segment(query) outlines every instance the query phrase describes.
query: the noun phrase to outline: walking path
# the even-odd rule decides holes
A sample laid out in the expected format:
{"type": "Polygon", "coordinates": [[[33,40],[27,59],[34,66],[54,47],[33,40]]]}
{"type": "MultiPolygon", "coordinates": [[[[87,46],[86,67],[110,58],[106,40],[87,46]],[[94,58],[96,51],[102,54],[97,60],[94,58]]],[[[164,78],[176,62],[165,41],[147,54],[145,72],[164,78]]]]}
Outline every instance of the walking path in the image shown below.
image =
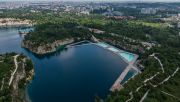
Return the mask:
{"type": "Polygon", "coordinates": [[[160,83],[158,84],[161,85],[165,83],[163,82],[166,82],[172,77],[170,76],[169,76],[166,78],[160,83]]]}
{"type": "Polygon", "coordinates": [[[180,98],[177,97],[173,95],[163,91],[160,91],[163,93],[176,99],[179,101],[180,101],[180,98]]]}
{"type": "Polygon", "coordinates": [[[136,89],[136,93],[137,92],[144,86],[146,86],[146,84],[144,84],[140,86],[136,89]]]}
{"type": "MultiPolygon", "coordinates": [[[[92,34],[92,39],[96,42],[98,43],[91,43],[90,41],[90,44],[93,44],[100,47],[112,52],[113,53],[121,57],[128,65],[125,69],[117,79],[110,89],[110,91],[120,90],[122,87],[121,83],[120,85],[121,82],[125,77],[131,68],[135,70],[139,73],[141,73],[141,71],[135,66],[134,65],[138,57],[138,55],[134,54],[133,53],[134,57],[132,61],[129,61],[120,55],[120,53],[122,53],[127,52],[122,50],[121,50],[112,46],[108,44],[99,42],[97,38],[95,38],[92,34]]],[[[85,42],[83,41],[75,43],[74,43],[67,46],[67,47],[78,46],[87,45],[87,44],[77,45],[79,43],[85,42]]],[[[88,44],[89,45],[89,42],[88,44]]]]}
{"type": "Polygon", "coordinates": [[[17,57],[20,55],[15,55],[14,57],[15,69],[13,73],[12,72],[11,77],[8,85],[10,86],[14,77],[15,74],[18,68],[18,66],[17,57]]]}
{"type": "Polygon", "coordinates": [[[133,98],[133,93],[131,91],[129,94],[130,95],[130,99],[129,99],[125,102],[128,102],[132,100],[133,98]]]}
{"type": "Polygon", "coordinates": [[[133,66],[135,65],[133,65],[137,59],[139,57],[137,56],[136,56],[133,61],[132,60],[129,64],[121,74],[115,82],[110,89],[110,91],[120,90],[122,87],[121,83],[120,85],[121,82],[125,77],[131,68],[133,68],[137,70],[139,71],[137,72],[141,72],[135,67],[133,66]]]}
{"type": "Polygon", "coordinates": [[[124,58],[121,54],[122,53],[129,53],[123,50],[121,50],[115,47],[105,43],[101,43],[101,42],[99,43],[95,43],[95,45],[105,49],[112,52],[113,53],[121,57],[128,65],[120,75],[110,89],[110,91],[120,90],[122,87],[122,85],[120,84],[127,74],[131,68],[135,69],[138,73],[141,73],[141,71],[135,66],[134,65],[138,57],[138,55],[134,54],[133,53],[133,58],[132,60],[128,60],[128,58],[124,58]]]}
{"type": "MultiPolygon", "coordinates": [[[[163,74],[164,72],[164,70],[163,65],[160,60],[160,59],[155,56],[156,53],[154,53],[151,55],[148,56],[154,57],[157,61],[158,60],[159,63],[161,67],[163,74]]],[[[149,78],[144,80],[144,83],[146,83],[151,80],[155,78],[159,73],[160,75],[160,72],[157,72],[157,73],[149,78]]],[[[152,86],[156,87],[158,86],[151,84],[153,83],[150,83],[152,86]]]]}
{"type": "Polygon", "coordinates": [[[165,83],[166,82],[172,77],[179,71],[179,67],[171,74],[173,75],[170,75],[161,82],[156,85],[155,85],[151,83],[149,84],[154,87],[154,88],[165,83]]]}
{"type": "Polygon", "coordinates": [[[179,71],[179,67],[172,73],[174,74],[170,75],[161,82],[157,85],[161,85],[168,81],[171,77],[172,77],[179,71]]]}
{"type": "Polygon", "coordinates": [[[123,79],[124,79],[128,72],[131,68],[132,68],[129,64],[125,69],[120,75],[116,81],[115,82],[110,89],[110,91],[113,91],[118,90],[119,91],[122,87],[122,85],[120,84],[123,79]]]}
{"type": "MultiPolygon", "coordinates": [[[[173,75],[170,75],[157,85],[153,85],[152,83],[149,84],[155,88],[156,87],[163,84],[176,74],[179,70],[179,66],[172,74],[173,75]]],[[[155,78],[159,73],[160,75],[160,72],[157,72],[157,73],[149,78],[144,80],[143,82],[144,84],[138,87],[135,92],[138,92],[142,87],[146,86],[146,83],[151,80],[155,78]]],[[[162,71],[163,74],[164,72],[164,70],[163,65],[159,59],[155,56],[155,53],[151,54],[153,55],[149,55],[155,58],[157,61],[158,59],[159,64],[160,63],[162,71]]],[[[146,92],[141,99],[140,102],[143,102],[146,98],[150,90],[151,89],[147,90],[146,92]]],[[[133,92],[132,91],[128,94],[130,94],[131,98],[126,101],[127,102],[132,100],[133,99],[132,95],[133,97],[133,92]]],[[[179,100],[180,100],[180,99],[173,95],[165,92],[163,92],[163,93],[173,97],[179,100]]]]}
{"type": "Polygon", "coordinates": [[[149,78],[144,80],[144,84],[145,83],[151,80],[159,74],[161,73],[157,72],[154,76],[152,76],[149,78]]]}
{"type": "MultiPolygon", "coordinates": [[[[91,42],[87,40],[83,40],[83,41],[76,42],[71,44],[68,44],[66,47],[76,46],[81,43],[86,42],[92,43],[91,42]]],[[[83,43],[83,45],[84,45],[84,44],[83,43]]]]}
{"type": "Polygon", "coordinates": [[[155,56],[156,53],[154,53],[151,55],[149,56],[156,58],[154,59],[158,60],[159,63],[161,67],[163,73],[164,73],[164,69],[163,65],[158,57],[155,56]]]}
{"type": "Polygon", "coordinates": [[[147,90],[143,97],[141,98],[140,102],[143,102],[146,98],[150,90],[151,89],[147,90]]]}
{"type": "Polygon", "coordinates": [[[178,67],[171,76],[172,77],[179,71],[179,67],[178,67]]]}
{"type": "Polygon", "coordinates": [[[69,48],[82,46],[91,45],[93,43],[89,43],[85,44],[75,45],[66,46],[66,48],[69,48]]]}
{"type": "Polygon", "coordinates": [[[4,86],[4,79],[3,77],[1,88],[0,90],[2,91],[4,86]]]}

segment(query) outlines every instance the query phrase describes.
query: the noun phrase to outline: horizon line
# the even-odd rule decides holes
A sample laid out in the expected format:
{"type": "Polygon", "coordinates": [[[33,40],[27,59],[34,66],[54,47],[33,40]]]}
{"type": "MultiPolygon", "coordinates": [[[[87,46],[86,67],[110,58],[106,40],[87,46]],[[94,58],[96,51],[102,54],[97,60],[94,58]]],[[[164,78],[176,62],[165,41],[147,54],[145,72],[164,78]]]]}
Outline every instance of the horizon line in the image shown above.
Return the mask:
{"type": "Polygon", "coordinates": [[[174,1],[175,0],[169,1],[149,1],[137,0],[139,1],[125,0],[126,1],[122,0],[124,1],[112,0],[113,1],[102,0],[98,1],[100,0],[92,0],[94,1],[90,0],[79,1],[69,0],[51,0],[53,1],[45,0],[15,0],[11,1],[13,0],[10,0],[6,1],[8,0],[4,1],[3,0],[1,1],[0,2],[106,2],[110,3],[113,2],[128,3],[180,3],[180,1],[178,0],[177,2],[176,0],[174,1]]]}

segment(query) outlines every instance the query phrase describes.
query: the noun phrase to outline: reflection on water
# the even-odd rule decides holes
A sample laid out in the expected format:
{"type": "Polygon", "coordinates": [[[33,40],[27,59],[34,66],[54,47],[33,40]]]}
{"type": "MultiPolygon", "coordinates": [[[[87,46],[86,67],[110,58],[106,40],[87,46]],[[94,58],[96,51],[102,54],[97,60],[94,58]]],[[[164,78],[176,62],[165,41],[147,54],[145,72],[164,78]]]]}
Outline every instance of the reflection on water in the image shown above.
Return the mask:
{"type": "Polygon", "coordinates": [[[120,57],[108,51],[94,45],[87,45],[83,46],[71,47],[67,49],[60,50],[54,53],[50,53],[42,56],[34,54],[25,49],[21,48],[21,38],[18,34],[18,29],[0,29],[0,53],[10,52],[14,52],[23,53],[31,58],[35,66],[35,76],[31,83],[28,87],[28,92],[30,99],[34,102],[94,102],[94,95],[98,95],[103,98],[108,94],[109,89],[117,78],[127,65],[120,57]]]}

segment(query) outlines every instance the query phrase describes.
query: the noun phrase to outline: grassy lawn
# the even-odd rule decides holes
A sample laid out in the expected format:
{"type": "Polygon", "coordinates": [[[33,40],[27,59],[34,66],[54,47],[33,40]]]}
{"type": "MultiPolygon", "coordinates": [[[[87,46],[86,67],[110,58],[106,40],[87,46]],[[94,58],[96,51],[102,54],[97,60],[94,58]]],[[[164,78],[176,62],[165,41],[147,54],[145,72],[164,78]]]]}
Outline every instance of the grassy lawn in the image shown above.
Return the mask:
{"type": "Polygon", "coordinates": [[[163,24],[159,23],[147,22],[139,20],[135,20],[137,21],[129,21],[130,25],[131,23],[134,24],[141,24],[145,26],[148,26],[156,28],[161,28],[161,25],[163,24]]]}

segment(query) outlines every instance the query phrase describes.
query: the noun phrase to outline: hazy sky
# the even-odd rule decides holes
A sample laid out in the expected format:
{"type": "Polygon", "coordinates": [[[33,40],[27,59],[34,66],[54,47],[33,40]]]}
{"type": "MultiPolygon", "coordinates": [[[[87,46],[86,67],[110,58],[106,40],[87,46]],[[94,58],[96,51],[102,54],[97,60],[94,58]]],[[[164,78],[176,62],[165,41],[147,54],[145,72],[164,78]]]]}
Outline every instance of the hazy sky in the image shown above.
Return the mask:
{"type": "Polygon", "coordinates": [[[0,0],[0,2],[5,1],[76,1],[74,2],[79,1],[109,1],[107,2],[114,1],[125,2],[130,1],[137,2],[141,1],[139,2],[180,2],[180,0],[0,0]]]}
{"type": "Polygon", "coordinates": [[[133,2],[138,1],[140,1],[143,2],[141,1],[146,2],[152,2],[150,1],[155,2],[180,2],[180,0],[0,0],[1,1],[124,1],[122,2],[127,1],[135,1],[133,2]]]}

